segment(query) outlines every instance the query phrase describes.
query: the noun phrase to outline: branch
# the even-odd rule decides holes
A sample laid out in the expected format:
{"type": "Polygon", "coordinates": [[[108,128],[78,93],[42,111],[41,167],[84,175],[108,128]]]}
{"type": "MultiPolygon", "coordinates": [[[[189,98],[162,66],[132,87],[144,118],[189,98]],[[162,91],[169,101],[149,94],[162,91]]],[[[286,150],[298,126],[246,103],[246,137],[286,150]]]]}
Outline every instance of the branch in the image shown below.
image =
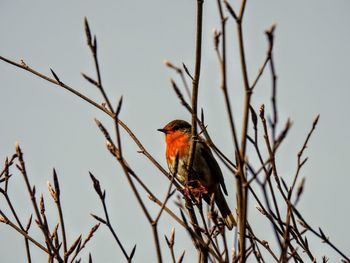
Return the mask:
{"type": "Polygon", "coordinates": [[[2,56],[0,56],[0,60],[2,60],[10,64],[27,71],[43,79],[63,88],[77,96],[86,101],[90,104],[94,106],[107,114],[112,117],[113,117],[113,113],[111,112],[101,105],[100,105],[84,95],[66,84],[60,81],[59,81],[55,78],[53,79],[35,70],[30,67],[22,60],[20,64],[13,61],[2,56]]]}

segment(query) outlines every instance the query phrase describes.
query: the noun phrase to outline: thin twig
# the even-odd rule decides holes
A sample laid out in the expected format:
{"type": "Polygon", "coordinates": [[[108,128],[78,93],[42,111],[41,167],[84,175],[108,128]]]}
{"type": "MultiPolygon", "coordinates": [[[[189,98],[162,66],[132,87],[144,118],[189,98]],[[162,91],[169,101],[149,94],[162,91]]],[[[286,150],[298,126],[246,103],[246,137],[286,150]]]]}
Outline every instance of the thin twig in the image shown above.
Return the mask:
{"type": "Polygon", "coordinates": [[[56,204],[58,210],[59,216],[59,218],[61,229],[62,238],[64,253],[68,252],[67,251],[67,242],[65,226],[64,221],[63,213],[61,204],[60,191],[59,183],[56,171],[57,170],[53,169],[53,177],[55,189],[55,195],[54,200],[56,204]]]}
{"type": "Polygon", "coordinates": [[[23,154],[19,144],[16,144],[16,151],[20,165],[18,167],[23,177],[31,200],[39,227],[44,235],[47,246],[48,251],[50,252],[48,254],[50,257],[52,252],[55,256],[59,262],[63,262],[63,261],[59,254],[57,250],[55,250],[51,240],[50,238],[50,234],[45,226],[39,211],[35,196],[35,187],[33,188],[31,187],[28,176],[26,170],[25,163],[23,159],[23,154]]]}
{"type": "Polygon", "coordinates": [[[97,77],[97,81],[95,85],[100,91],[107,105],[110,112],[113,112],[113,108],[111,103],[108,97],[102,84],[102,80],[101,75],[97,52],[97,40],[96,36],[94,36],[94,40],[92,41],[91,33],[87,18],[85,16],[84,22],[86,35],[87,37],[87,43],[92,53],[96,71],[97,77]]]}
{"type": "Polygon", "coordinates": [[[340,255],[349,262],[350,262],[350,257],[346,256],[343,252],[338,249],[323,232],[319,227],[320,233],[318,232],[307,223],[301,214],[293,204],[292,207],[293,211],[296,215],[301,221],[305,227],[309,230],[316,236],[321,239],[324,243],[328,244],[330,247],[340,255]]]}
{"type": "MultiPolygon", "coordinates": [[[[181,68],[176,66],[169,61],[167,60],[163,62],[165,63],[164,64],[170,68],[174,69],[180,76],[184,86],[186,92],[189,99],[191,100],[191,93],[189,88],[185,77],[182,69],[181,68]]],[[[186,70],[188,70],[184,64],[183,65],[186,70]]],[[[192,80],[194,79],[192,78],[191,78],[192,80]]]]}
{"type": "MultiPolygon", "coordinates": [[[[16,210],[15,210],[9,197],[7,191],[4,190],[0,188],[0,191],[4,196],[8,205],[9,206],[12,213],[15,218],[16,221],[20,229],[26,233],[28,233],[28,231],[24,229],[24,228],[17,214],[16,210]]],[[[28,262],[31,262],[31,257],[29,245],[28,239],[25,235],[24,240],[25,238],[25,245],[27,258],[28,262]]]]}
{"type": "MultiPolygon", "coordinates": [[[[197,133],[197,110],[198,94],[200,75],[201,68],[202,44],[202,34],[203,12],[203,0],[197,0],[196,11],[196,41],[195,60],[194,75],[192,83],[192,101],[191,105],[192,111],[192,118],[191,125],[192,123],[191,132],[191,138],[192,136],[190,147],[187,163],[188,174],[186,176],[186,182],[191,181],[192,168],[195,154],[197,133]]],[[[197,227],[198,223],[192,204],[187,195],[185,195],[186,208],[187,208],[190,215],[191,222],[195,229],[195,231],[200,237],[201,234],[197,227]]],[[[207,260],[207,256],[206,250],[203,246],[199,245],[197,248],[199,255],[199,259],[201,259],[203,263],[207,260]]]]}
{"type": "Polygon", "coordinates": [[[50,251],[42,245],[37,241],[30,236],[29,236],[27,232],[22,230],[22,229],[18,227],[6,217],[4,213],[0,210],[0,216],[1,214],[0,221],[6,224],[7,224],[14,229],[19,233],[25,237],[25,238],[29,240],[35,245],[46,253],[49,254],[50,254],[50,251]]]}
{"type": "Polygon", "coordinates": [[[162,257],[157,227],[153,220],[141,198],[139,193],[131,178],[130,173],[134,173],[132,169],[127,165],[123,157],[121,149],[122,147],[120,136],[118,117],[119,119],[119,113],[121,108],[121,104],[122,100],[120,100],[118,104],[117,110],[114,121],[117,140],[117,146],[115,149],[117,150],[116,155],[118,161],[121,165],[126,176],[130,186],[133,192],[147,219],[151,225],[154,239],[154,241],[156,248],[158,262],[161,263],[162,261],[162,257]]]}
{"type": "Polygon", "coordinates": [[[242,126],[241,145],[239,154],[238,177],[237,190],[238,194],[239,214],[239,227],[240,237],[239,241],[240,247],[240,262],[245,262],[246,257],[245,252],[246,247],[245,242],[245,236],[247,216],[248,204],[248,192],[246,186],[246,176],[244,173],[244,166],[246,151],[248,129],[250,100],[251,98],[252,92],[250,88],[248,77],[248,73],[245,55],[245,50],[243,34],[242,26],[242,22],[246,5],[246,0],[242,0],[239,14],[236,20],[236,24],[238,36],[238,40],[240,57],[242,74],[245,92],[244,101],[243,122],[242,126]]]}
{"type": "Polygon", "coordinates": [[[117,243],[127,261],[130,262],[129,256],[128,255],[123,245],[115,231],[110,221],[109,215],[105,199],[105,191],[102,191],[101,188],[100,183],[92,173],[90,171],[90,176],[93,183],[94,188],[99,197],[103,207],[105,218],[106,219],[103,219],[97,216],[93,215],[92,216],[97,220],[107,226],[117,243]]]}
{"type": "Polygon", "coordinates": [[[27,71],[43,79],[63,88],[79,97],[107,114],[112,117],[113,117],[113,113],[111,112],[101,105],[95,102],[81,93],[61,81],[56,80],[55,78],[51,78],[33,69],[26,64],[22,61],[22,64],[17,63],[9,59],[2,56],[0,56],[0,60],[2,60],[10,64],[27,71]]]}

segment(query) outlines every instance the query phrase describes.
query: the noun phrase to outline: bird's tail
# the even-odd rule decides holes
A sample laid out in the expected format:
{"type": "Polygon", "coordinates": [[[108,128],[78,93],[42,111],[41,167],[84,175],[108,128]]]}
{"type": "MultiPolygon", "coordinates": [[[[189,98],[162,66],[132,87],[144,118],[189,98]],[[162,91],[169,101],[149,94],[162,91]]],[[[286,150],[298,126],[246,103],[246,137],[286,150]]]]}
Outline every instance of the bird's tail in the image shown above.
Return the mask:
{"type": "Polygon", "coordinates": [[[215,193],[215,202],[223,218],[226,225],[230,230],[235,226],[237,225],[236,221],[233,214],[228,206],[228,205],[220,189],[218,189],[215,193]]]}

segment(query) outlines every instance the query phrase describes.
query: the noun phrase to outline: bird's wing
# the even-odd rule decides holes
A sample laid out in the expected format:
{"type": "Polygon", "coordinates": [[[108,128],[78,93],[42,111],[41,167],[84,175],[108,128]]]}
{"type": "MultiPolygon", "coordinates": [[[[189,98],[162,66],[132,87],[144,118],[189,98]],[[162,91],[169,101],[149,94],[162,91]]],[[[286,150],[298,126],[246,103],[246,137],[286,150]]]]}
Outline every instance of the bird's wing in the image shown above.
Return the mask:
{"type": "Polygon", "coordinates": [[[224,178],[221,170],[210,149],[206,143],[202,141],[200,141],[198,146],[200,147],[200,152],[207,163],[212,175],[217,182],[219,182],[225,195],[228,195],[226,187],[224,182],[224,178]]]}

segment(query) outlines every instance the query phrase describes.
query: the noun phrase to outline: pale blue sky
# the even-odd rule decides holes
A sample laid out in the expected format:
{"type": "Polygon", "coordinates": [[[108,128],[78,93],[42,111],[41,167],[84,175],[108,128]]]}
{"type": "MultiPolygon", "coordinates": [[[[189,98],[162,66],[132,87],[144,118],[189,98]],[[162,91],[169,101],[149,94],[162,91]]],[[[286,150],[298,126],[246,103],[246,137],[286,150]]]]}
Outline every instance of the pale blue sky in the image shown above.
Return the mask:
{"type": "MultiPolygon", "coordinates": [[[[184,62],[193,70],[195,0],[113,1],[50,1],[0,0],[0,55],[17,60],[23,59],[27,64],[46,74],[50,74],[50,66],[62,80],[95,99],[100,100],[99,93],[81,77],[80,73],[94,74],[93,64],[86,43],[83,25],[84,16],[88,17],[92,32],[97,34],[99,55],[104,85],[115,104],[122,94],[124,99],[121,117],[137,135],[154,157],[165,166],[163,136],[155,131],[174,118],[190,119],[174,95],[168,79],[177,76],[163,66],[163,60],[167,59],[177,64],[184,62]]],[[[278,77],[278,93],[281,127],[288,116],[294,124],[282,149],[277,163],[280,174],[290,182],[296,167],[296,155],[301,146],[315,116],[320,113],[320,122],[306,152],[309,159],[301,175],[306,177],[305,191],[299,205],[307,220],[316,227],[321,226],[339,248],[349,253],[350,232],[347,226],[350,218],[348,199],[349,171],[347,166],[350,145],[349,108],[350,19],[349,14],[350,4],[347,0],[273,1],[250,0],[247,6],[244,31],[250,79],[253,79],[264,58],[267,46],[263,31],[276,22],[275,60],[278,77]]],[[[138,206],[119,166],[106,150],[104,140],[92,120],[96,117],[107,124],[110,120],[94,108],[63,90],[0,61],[0,124],[0,162],[14,152],[15,141],[19,141],[23,149],[31,181],[46,198],[47,206],[53,207],[45,182],[52,179],[52,167],[57,169],[61,183],[64,212],[71,243],[79,233],[86,233],[95,222],[88,213],[102,214],[101,206],[92,188],[88,172],[93,172],[106,190],[111,219],[128,251],[137,243],[136,262],[153,262],[155,258],[150,227],[138,206]]],[[[203,62],[199,104],[205,111],[209,129],[214,139],[224,152],[232,155],[232,148],[223,99],[220,89],[217,62],[213,48],[212,29],[219,26],[216,1],[208,0],[204,4],[205,14],[203,37],[203,62]]],[[[123,133],[123,143],[127,160],[159,197],[164,197],[169,182],[140,154],[132,141],[123,133]]],[[[230,92],[235,112],[239,115],[242,105],[240,74],[238,63],[237,46],[232,19],[228,23],[229,52],[230,92]]],[[[117,262],[121,254],[106,228],[102,227],[85,251],[91,251],[96,262],[117,262]]],[[[25,254],[22,237],[0,224],[0,253],[5,262],[24,262],[25,254]],[[7,244],[17,248],[14,254],[7,244]]],[[[10,190],[24,221],[30,212],[24,186],[16,171],[10,190]]],[[[258,86],[253,99],[253,105],[256,109],[263,103],[269,104],[270,90],[270,77],[267,73],[258,86]]],[[[272,231],[266,231],[265,219],[254,209],[255,204],[252,200],[250,214],[257,230],[266,240],[275,240],[272,231]]],[[[185,232],[175,223],[176,233],[176,251],[178,255],[191,244],[185,232]]],[[[339,262],[339,256],[329,251],[327,246],[313,239],[312,247],[318,257],[327,254],[333,262],[339,262]]],[[[165,215],[160,222],[160,237],[164,245],[163,254],[165,259],[170,258],[162,235],[170,233],[169,218],[165,215]]],[[[233,179],[223,169],[231,198],[228,203],[234,208],[233,179]]],[[[193,262],[194,253],[186,249],[185,262],[193,262]]],[[[40,252],[32,248],[37,262],[44,262],[40,252]]],[[[159,210],[143,196],[154,215],[159,210]]],[[[47,209],[51,218],[55,216],[55,210],[47,209]]],[[[231,1],[234,6],[238,6],[239,1],[231,1]]],[[[81,255],[86,261],[88,253],[81,255]]]]}

